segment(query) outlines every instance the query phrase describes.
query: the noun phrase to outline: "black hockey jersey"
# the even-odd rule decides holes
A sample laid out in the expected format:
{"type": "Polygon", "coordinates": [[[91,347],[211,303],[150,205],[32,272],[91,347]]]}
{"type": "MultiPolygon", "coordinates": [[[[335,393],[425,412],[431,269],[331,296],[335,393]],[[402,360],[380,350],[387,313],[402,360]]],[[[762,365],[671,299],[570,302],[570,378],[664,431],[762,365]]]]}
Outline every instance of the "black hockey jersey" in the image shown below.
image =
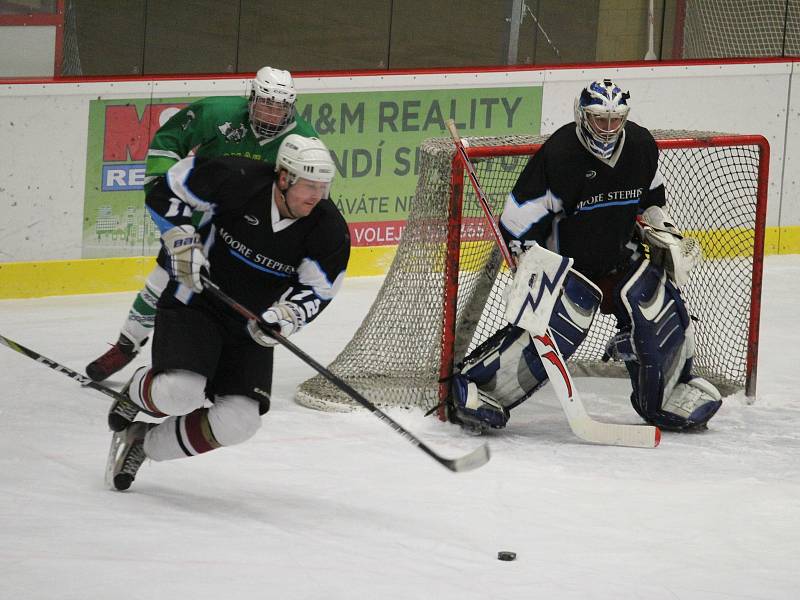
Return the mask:
{"type": "MultiPolygon", "coordinates": [[[[179,225],[192,224],[200,232],[210,266],[210,278],[225,292],[252,310],[260,313],[279,300],[293,301],[304,310],[307,322],[313,320],[329,303],[340,288],[349,257],[350,239],[346,222],[330,199],[322,199],[308,216],[298,219],[285,219],[280,216],[271,194],[276,176],[273,164],[237,157],[204,158],[188,157],[175,164],[146,197],[146,203],[153,219],[162,231],[179,225]]],[[[178,299],[188,304],[194,296],[189,289],[171,282],[170,289],[178,299]]],[[[168,269],[168,258],[162,250],[158,262],[168,269]]]]}
{"type": "Polygon", "coordinates": [[[638,248],[638,242],[632,241],[637,215],[650,205],[665,206],[665,191],[658,169],[658,147],[649,131],[628,120],[618,147],[608,164],[589,152],[578,138],[574,123],[567,124],[557,130],[531,159],[522,172],[506,202],[500,223],[505,242],[534,240],[540,245],[560,254],[574,259],[574,268],[594,281],[625,264],[638,248]]]}

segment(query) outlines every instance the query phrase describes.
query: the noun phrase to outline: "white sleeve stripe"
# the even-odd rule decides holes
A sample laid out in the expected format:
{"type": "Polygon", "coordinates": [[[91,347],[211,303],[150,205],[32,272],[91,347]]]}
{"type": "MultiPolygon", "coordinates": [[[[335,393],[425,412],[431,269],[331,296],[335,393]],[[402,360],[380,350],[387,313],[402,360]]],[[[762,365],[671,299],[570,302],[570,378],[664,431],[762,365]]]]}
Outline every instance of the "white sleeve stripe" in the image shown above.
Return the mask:
{"type": "Polygon", "coordinates": [[[166,175],[168,184],[171,189],[176,196],[194,209],[201,211],[209,211],[213,208],[213,204],[203,200],[192,193],[186,186],[186,182],[193,169],[195,157],[188,157],[179,161],[168,170],[166,175]]]}
{"type": "Polygon", "coordinates": [[[341,286],[344,276],[344,270],[339,274],[332,283],[316,261],[304,257],[297,270],[298,280],[301,284],[309,286],[320,299],[330,301],[337,294],[341,286]]]}
{"type": "Polygon", "coordinates": [[[175,298],[184,304],[188,305],[194,294],[193,289],[189,287],[179,283],[174,294],[175,298]]]}
{"type": "Polygon", "coordinates": [[[146,156],[169,158],[174,160],[179,161],[183,158],[178,154],[174,152],[165,150],[161,150],[149,149],[146,156]]]}
{"type": "Polygon", "coordinates": [[[500,221],[504,228],[516,237],[521,237],[534,225],[550,214],[556,214],[563,210],[563,202],[548,189],[545,194],[537,198],[532,199],[520,204],[512,193],[509,193],[500,221]]]}
{"type": "Polygon", "coordinates": [[[664,184],[663,179],[657,167],[653,180],[650,185],[649,190],[652,190],[664,184]]]}

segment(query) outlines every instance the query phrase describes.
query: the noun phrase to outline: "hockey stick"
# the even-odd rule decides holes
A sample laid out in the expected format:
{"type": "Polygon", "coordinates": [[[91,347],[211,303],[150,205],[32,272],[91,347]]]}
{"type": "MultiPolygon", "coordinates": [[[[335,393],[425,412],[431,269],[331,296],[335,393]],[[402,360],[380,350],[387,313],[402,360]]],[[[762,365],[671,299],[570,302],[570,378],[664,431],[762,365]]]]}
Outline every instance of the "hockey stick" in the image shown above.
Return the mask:
{"type": "Polygon", "coordinates": [[[323,366],[293,343],[276,331],[260,317],[244,306],[233,299],[224,292],[213,282],[206,277],[200,276],[207,291],[246,319],[256,321],[262,330],[341,390],[383,422],[388,425],[413,445],[417,447],[446,468],[454,472],[461,472],[475,469],[487,463],[491,459],[488,444],[484,444],[466,455],[455,459],[448,459],[444,458],[431,449],[414,435],[383,412],[361,394],[340,378],[323,366]]]}
{"type": "MultiPolygon", "coordinates": [[[[0,343],[56,371],[63,373],[83,386],[96,390],[115,400],[129,400],[125,395],[101,384],[95,382],[88,377],[34,351],[21,345],[14,341],[0,334],[0,343]]],[[[126,433],[122,432],[113,432],[113,434],[105,469],[105,482],[109,488],[114,489],[113,482],[113,471],[119,449],[126,433]]]]}
{"type": "MultiPolygon", "coordinates": [[[[645,425],[631,425],[606,423],[594,420],[588,415],[569,371],[548,327],[544,335],[531,335],[535,347],[573,432],[580,439],[599,444],[651,448],[658,446],[662,432],[656,427],[645,425]]],[[[516,269],[516,263],[503,239],[473,165],[467,153],[454,122],[451,118],[446,123],[481,207],[491,228],[495,240],[512,274],[516,269]]]]}
{"type": "Polygon", "coordinates": [[[34,351],[21,345],[14,341],[0,334],[0,343],[58,372],[62,373],[86,387],[96,390],[116,400],[126,400],[127,398],[119,392],[93,381],[88,377],[34,351]]]}

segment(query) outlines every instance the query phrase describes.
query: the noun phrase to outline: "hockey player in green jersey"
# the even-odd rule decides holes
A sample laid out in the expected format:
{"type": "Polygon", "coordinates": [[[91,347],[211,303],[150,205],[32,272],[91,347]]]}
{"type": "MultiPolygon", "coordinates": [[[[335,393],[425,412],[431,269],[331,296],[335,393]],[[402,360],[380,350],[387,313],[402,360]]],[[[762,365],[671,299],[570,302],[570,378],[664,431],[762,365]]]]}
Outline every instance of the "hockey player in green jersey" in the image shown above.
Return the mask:
{"type": "MultiPolygon", "coordinates": [[[[154,135],[147,154],[146,167],[145,191],[149,191],[160,178],[176,163],[194,151],[194,155],[204,157],[239,156],[274,163],[281,143],[288,134],[296,134],[305,137],[316,137],[316,132],[308,123],[296,114],[296,92],[291,74],[286,71],[263,66],[257,73],[251,84],[249,97],[208,97],[186,106],[167,121],[154,135]]],[[[162,267],[157,266],[148,277],[144,287],[135,298],[117,341],[109,350],[86,367],[86,374],[95,381],[102,381],[123,368],[132,361],[151,333],[155,320],[156,304],[169,280],[169,275],[162,267]]]]}

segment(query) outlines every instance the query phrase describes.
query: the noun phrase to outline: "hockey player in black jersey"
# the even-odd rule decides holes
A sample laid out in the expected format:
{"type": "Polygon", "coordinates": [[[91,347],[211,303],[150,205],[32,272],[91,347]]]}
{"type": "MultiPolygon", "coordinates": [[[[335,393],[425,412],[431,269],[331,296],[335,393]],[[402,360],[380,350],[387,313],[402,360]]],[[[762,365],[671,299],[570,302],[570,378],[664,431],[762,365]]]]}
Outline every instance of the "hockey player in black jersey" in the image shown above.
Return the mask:
{"type": "Polygon", "coordinates": [[[153,365],[137,369],[125,390],[127,400],[114,402],[109,413],[109,426],[115,431],[108,471],[109,483],[118,490],[128,489],[145,457],[160,461],[195,455],[223,446],[240,443],[254,435],[270,405],[274,340],[204,292],[200,276],[202,269],[223,291],[258,313],[286,337],[313,321],[339,291],[349,257],[350,241],[346,221],[329,198],[329,189],[336,170],[329,152],[320,140],[291,134],[281,143],[275,164],[236,157],[207,158],[191,156],[176,163],[146,197],[147,206],[162,233],[164,267],[172,277],[158,304],[152,352],[153,365]],[[166,419],[156,426],[133,420],[139,412],[166,419]],[[207,397],[214,403],[209,409],[203,405],[207,397]]]}
{"type": "MultiPolygon", "coordinates": [[[[205,158],[224,156],[244,156],[274,164],[279,146],[288,134],[297,134],[307,137],[317,137],[313,127],[296,113],[296,92],[291,74],[287,71],[265,66],[258,71],[250,84],[249,98],[234,96],[206,97],[186,106],[161,126],[155,134],[148,149],[145,173],[145,189],[149,191],[159,179],[163,178],[170,167],[191,153],[205,158]]],[[[86,373],[92,380],[101,381],[122,369],[134,359],[151,334],[154,324],[157,301],[169,281],[169,276],[160,261],[148,276],[144,286],[136,296],[117,340],[107,351],[87,365],[86,373]]]]}
{"type": "MultiPolygon", "coordinates": [[[[557,129],[524,168],[506,202],[499,224],[503,237],[519,264],[536,263],[546,250],[574,260],[572,270],[561,278],[562,291],[546,315],[537,315],[549,327],[562,354],[568,359],[584,340],[597,310],[616,316],[619,332],[608,344],[607,356],[624,361],[632,382],[632,406],[644,420],[663,429],[680,431],[702,428],[721,406],[721,395],[711,383],[691,374],[695,332],[679,289],[701,257],[697,241],[683,237],[667,213],[664,185],[658,170],[658,147],[649,131],[628,119],[629,95],[607,79],[589,83],[575,99],[575,121],[557,129]],[[645,258],[644,243],[649,248],[649,258],[645,258]]],[[[473,429],[505,427],[510,410],[541,387],[548,378],[529,336],[539,334],[508,324],[468,358],[452,382],[453,419],[473,429]]],[[[544,281],[554,281],[553,273],[537,273],[544,281]]],[[[506,316],[509,310],[514,294],[507,295],[506,316]]],[[[527,291],[534,286],[534,277],[522,287],[527,291]]]]}

